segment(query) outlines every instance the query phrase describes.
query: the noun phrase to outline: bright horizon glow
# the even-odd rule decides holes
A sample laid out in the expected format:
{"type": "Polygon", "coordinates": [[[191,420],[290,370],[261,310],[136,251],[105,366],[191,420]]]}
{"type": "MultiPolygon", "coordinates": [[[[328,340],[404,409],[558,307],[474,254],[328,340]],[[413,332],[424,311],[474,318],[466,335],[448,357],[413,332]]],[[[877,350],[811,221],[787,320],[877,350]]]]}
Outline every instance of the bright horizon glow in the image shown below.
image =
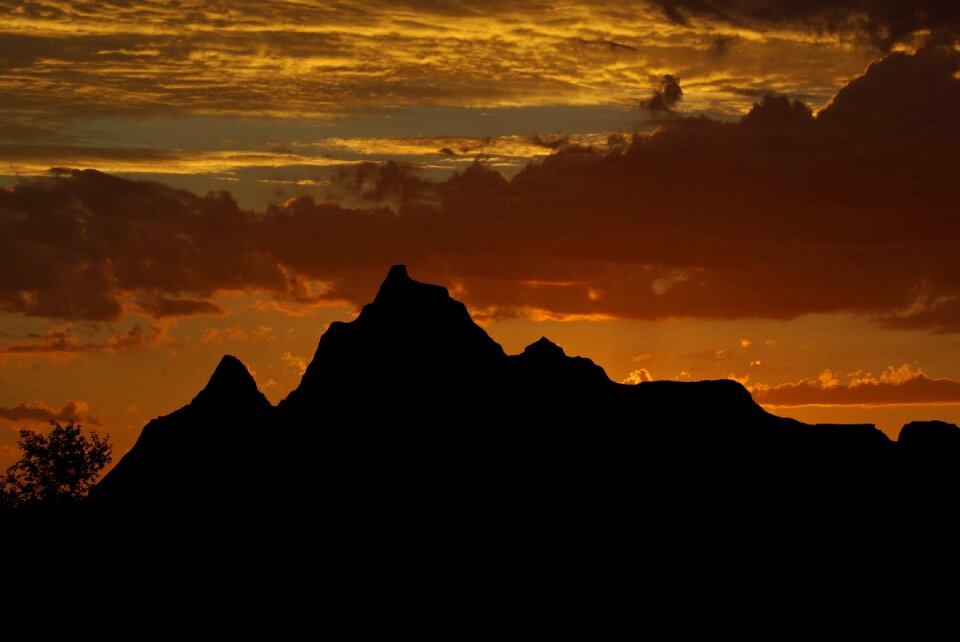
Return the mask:
{"type": "Polygon", "coordinates": [[[40,0],[0,10],[0,92],[5,118],[0,127],[0,468],[11,462],[17,429],[71,413],[115,435],[119,457],[149,420],[182,407],[202,388],[223,353],[238,355],[274,404],[295,387],[328,323],[352,319],[394,263],[407,263],[413,279],[444,285],[511,355],[545,335],[572,355],[592,358],[614,381],[732,379],[743,383],[766,408],[804,421],[874,423],[892,437],[911,418],[960,422],[960,229],[956,180],[960,137],[952,107],[960,103],[960,49],[954,24],[913,25],[880,15],[877,33],[823,20],[816,7],[793,6],[736,15],[727,23],[693,10],[684,24],[648,1],[618,7],[586,0],[499,3],[319,2],[278,3],[147,0],[125,6],[40,0]]]}

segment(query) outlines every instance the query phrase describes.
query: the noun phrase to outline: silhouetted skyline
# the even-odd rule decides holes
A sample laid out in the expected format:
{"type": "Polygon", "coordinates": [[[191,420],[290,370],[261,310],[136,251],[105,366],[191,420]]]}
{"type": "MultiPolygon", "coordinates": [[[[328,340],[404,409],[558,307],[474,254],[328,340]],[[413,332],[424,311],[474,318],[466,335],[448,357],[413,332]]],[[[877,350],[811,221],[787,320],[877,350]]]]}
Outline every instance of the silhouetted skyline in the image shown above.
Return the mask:
{"type": "MultiPolygon", "coordinates": [[[[15,461],[17,430],[72,420],[112,435],[118,456],[131,448],[144,424],[186,404],[224,353],[240,358],[266,399],[275,406],[298,386],[321,334],[332,323],[352,320],[377,292],[387,265],[407,264],[420,280],[445,286],[504,351],[516,355],[545,335],[569,354],[587,355],[615,381],[737,380],[769,412],[811,423],[874,423],[891,439],[911,419],[960,422],[960,194],[956,179],[960,165],[960,4],[936,0],[829,0],[812,3],[641,1],[625,5],[579,0],[497,2],[344,0],[335,4],[231,1],[228,9],[186,10],[176,2],[108,4],[38,1],[0,8],[0,318],[0,469],[15,461]]],[[[392,380],[388,369],[363,373],[371,383],[392,380]]]]}
{"type": "Polygon", "coordinates": [[[373,301],[352,322],[332,324],[324,334],[299,386],[276,407],[270,405],[243,364],[233,356],[224,356],[205,386],[187,406],[147,424],[134,447],[92,492],[92,506],[103,516],[141,515],[152,519],[196,513],[204,519],[237,516],[252,519],[266,513],[289,519],[322,505],[339,519],[356,514],[360,524],[392,514],[421,528],[446,520],[450,504],[488,506],[495,524],[526,506],[525,494],[540,491],[539,505],[559,508],[570,501],[565,488],[587,494],[598,507],[636,499],[638,477],[667,484],[659,501],[696,502],[725,499],[755,511],[757,498],[768,495],[840,509],[850,500],[874,517],[942,492],[950,496],[960,479],[960,426],[939,422],[909,423],[896,443],[871,425],[808,425],[764,412],[741,384],[731,381],[615,383],[588,358],[570,356],[544,336],[517,355],[507,355],[442,287],[412,280],[402,264],[392,267],[373,301]],[[395,372],[387,381],[370,382],[367,371],[395,372]]]}

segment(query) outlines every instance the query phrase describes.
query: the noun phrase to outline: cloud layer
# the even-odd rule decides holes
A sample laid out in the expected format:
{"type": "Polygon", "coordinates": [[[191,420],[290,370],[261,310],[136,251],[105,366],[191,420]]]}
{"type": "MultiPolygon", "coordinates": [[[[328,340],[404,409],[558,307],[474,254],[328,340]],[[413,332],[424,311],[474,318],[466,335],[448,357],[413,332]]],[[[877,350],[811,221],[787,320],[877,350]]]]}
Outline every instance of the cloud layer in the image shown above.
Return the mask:
{"type": "MultiPolygon", "coordinates": [[[[138,324],[125,332],[113,334],[104,341],[92,341],[81,339],[69,323],[40,334],[28,334],[22,342],[0,345],[0,361],[6,356],[43,355],[54,357],[61,357],[93,352],[115,352],[123,350],[131,350],[142,349],[170,339],[165,325],[161,323],[145,328],[138,324]]],[[[201,302],[206,305],[213,305],[206,302],[201,302]]]]}
{"type": "MultiPolygon", "coordinates": [[[[591,104],[641,100],[661,74],[676,72],[710,90],[701,94],[707,104],[714,98],[729,101],[759,80],[769,87],[784,83],[783,70],[772,70],[755,44],[763,35],[724,39],[712,25],[696,26],[667,22],[658,8],[642,2],[621,6],[595,0],[571,0],[468,3],[350,0],[334,3],[294,2],[181,2],[154,0],[132,3],[65,2],[42,0],[31,2],[0,1],[0,102],[6,113],[24,119],[18,136],[45,135],[47,122],[33,118],[39,112],[66,118],[178,113],[211,114],[330,116],[415,104],[470,106],[591,104]]],[[[781,32],[768,44],[793,73],[787,85],[815,91],[832,85],[851,57],[830,42],[811,42],[809,35],[781,32]]]]}
{"type": "Polygon", "coordinates": [[[738,26],[758,28],[799,28],[813,31],[858,35],[885,49],[905,40],[918,32],[927,32],[955,39],[960,33],[960,5],[950,0],[795,0],[775,2],[764,0],[651,0],[652,4],[660,6],[666,16],[677,24],[687,24],[690,17],[697,17],[738,26]]]}
{"type": "Polygon", "coordinates": [[[849,377],[847,382],[842,383],[828,369],[816,380],[806,380],[774,386],[757,386],[752,389],[752,394],[757,403],[774,406],[833,405],[886,405],[909,404],[960,404],[960,380],[930,378],[921,370],[913,370],[905,364],[899,368],[889,367],[877,377],[868,374],[849,377]]]}
{"type": "Polygon", "coordinates": [[[338,177],[339,198],[363,203],[356,208],[298,197],[259,213],[242,209],[226,192],[200,196],[154,183],[121,179],[92,171],[68,172],[21,182],[0,193],[0,309],[50,318],[113,320],[132,310],[158,316],[221,313],[208,299],[222,291],[264,291],[277,298],[307,302],[368,300],[391,263],[408,263],[415,277],[447,283],[480,314],[492,319],[536,310],[555,318],[609,315],[636,319],[790,317],[815,312],[850,312],[870,316],[889,327],[960,331],[960,229],[957,218],[960,129],[960,53],[951,47],[927,46],[915,54],[892,53],[841,90],[817,116],[806,104],[777,95],[765,96],[739,123],[674,117],[651,136],[613,137],[601,147],[559,141],[555,152],[509,179],[479,163],[438,184],[420,177],[415,168],[396,164],[358,165],[338,177]]]}

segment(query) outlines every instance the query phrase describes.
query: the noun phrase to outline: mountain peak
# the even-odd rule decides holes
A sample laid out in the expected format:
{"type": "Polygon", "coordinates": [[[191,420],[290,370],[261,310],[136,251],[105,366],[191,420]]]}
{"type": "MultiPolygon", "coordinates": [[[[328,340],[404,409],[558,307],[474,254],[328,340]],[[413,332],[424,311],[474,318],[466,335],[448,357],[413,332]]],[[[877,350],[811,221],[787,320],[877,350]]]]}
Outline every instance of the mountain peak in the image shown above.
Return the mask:
{"type": "Polygon", "coordinates": [[[374,303],[387,301],[397,299],[409,294],[417,289],[417,286],[428,287],[437,287],[435,286],[427,286],[411,279],[408,273],[405,265],[400,264],[391,267],[374,300],[374,303]]]}
{"type": "Polygon", "coordinates": [[[556,358],[565,356],[565,352],[562,348],[545,337],[541,337],[539,340],[529,345],[524,349],[523,354],[531,356],[556,358]]]}
{"type": "Polygon", "coordinates": [[[386,311],[396,312],[401,310],[405,313],[418,312],[425,314],[437,313],[442,308],[449,310],[453,307],[461,309],[463,318],[469,318],[463,305],[451,299],[446,287],[416,281],[409,276],[405,265],[400,264],[392,266],[372,303],[364,307],[360,317],[366,317],[370,314],[380,314],[386,311]]]}
{"type": "Polygon", "coordinates": [[[452,298],[445,287],[410,279],[405,265],[395,265],[389,271],[373,301],[363,307],[357,318],[348,323],[332,324],[321,338],[313,358],[298,386],[280,405],[285,412],[306,417],[319,396],[341,396],[353,386],[370,385],[372,372],[401,371],[402,376],[392,378],[388,387],[377,388],[382,399],[385,394],[396,400],[420,399],[426,390],[437,396],[465,396],[469,390],[499,379],[506,357],[500,345],[472,320],[464,304],[452,298]]]}
{"type": "Polygon", "coordinates": [[[954,424],[941,421],[914,421],[903,426],[898,439],[900,446],[914,450],[927,449],[933,452],[940,450],[944,452],[950,452],[949,446],[960,447],[960,428],[954,424]]]}
{"type": "Polygon", "coordinates": [[[217,399],[243,397],[253,395],[259,397],[261,394],[254,379],[245,366],[239,359],[231,355],[224,355],[204,388],[197,396],[194,401],[204,401],[210,399],[217,399]]]}
{"type": "Polygon", "coordinates": [[[408,274],[406,264],[398,264],[393,266],[389,269],[388,274],[384,282],[384,285],[391,283],[400,283],[413,281],[408,274]]]}
{"type": "Polygon", "coordinates": [[[604,370],[587,358],[567,356],[563,348],[544,337],[525,347],[521,354],[511,357],[512,362],[525,376],[533,379],[537,385],[553,394],[558,389],[586,388],[612,385],[604,370]]]}

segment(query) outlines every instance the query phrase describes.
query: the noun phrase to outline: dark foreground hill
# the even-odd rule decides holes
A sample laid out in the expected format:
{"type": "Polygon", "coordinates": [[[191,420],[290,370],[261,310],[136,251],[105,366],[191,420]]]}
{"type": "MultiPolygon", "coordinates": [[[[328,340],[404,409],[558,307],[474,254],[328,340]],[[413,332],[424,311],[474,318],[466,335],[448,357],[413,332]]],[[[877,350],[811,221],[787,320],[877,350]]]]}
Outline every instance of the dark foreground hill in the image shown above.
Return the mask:
{"type": "Polygon", "coordinates": [[[611,519],[631,521],[645,515],[725,518],[739,511],[786,514],[824,512],[847,517],[860,511],[885,514],[956,496],[960,455],[960,428],[936,422],[908,424],[898,444],[870,425],[808,425],[767,413],[734,381],[615,383],[590,359],[569,356],[545,338],[516,355],[507,355],[442,287],[411,281],[403,265],[392,268],[375,299],[351,323],[334,323],[324,334],[298,388],[275,408],[264,398],[242,363],[225,356],[206,387],[188,406],[148,424],[134,447],[94,490],[91,504],[101,513],[116,515],[270,516],[275,520],[325,519],[396,531],[431,523],[441,529],[530,523],[549,518],[599,524],[611,519]]]}

